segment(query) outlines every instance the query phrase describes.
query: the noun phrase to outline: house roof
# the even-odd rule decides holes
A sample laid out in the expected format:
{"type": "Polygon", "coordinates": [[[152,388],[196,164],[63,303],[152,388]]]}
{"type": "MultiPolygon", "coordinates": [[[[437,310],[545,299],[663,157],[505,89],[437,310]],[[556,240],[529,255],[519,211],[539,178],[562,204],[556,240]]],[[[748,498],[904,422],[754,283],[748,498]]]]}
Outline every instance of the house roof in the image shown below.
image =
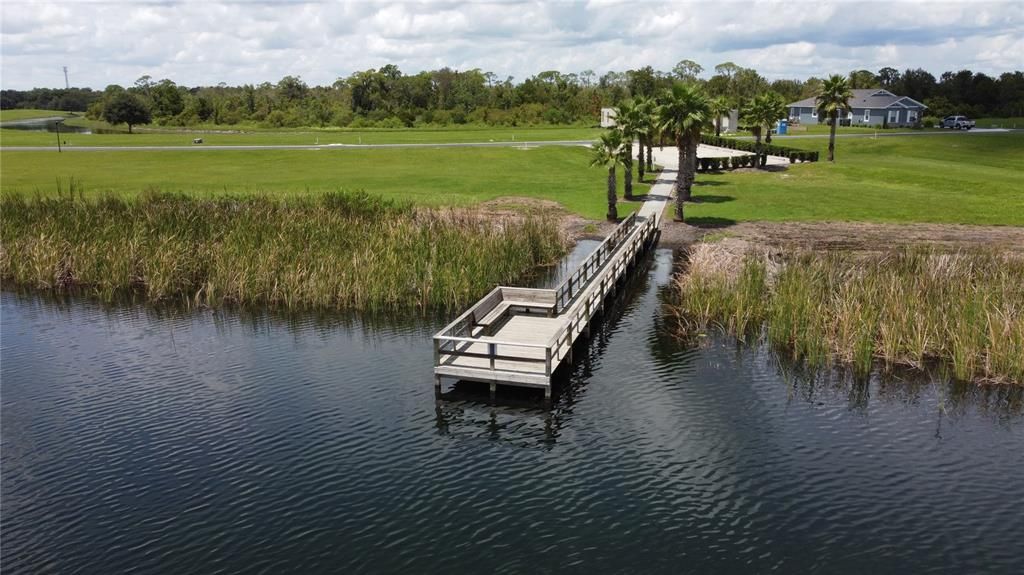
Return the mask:
{"type": "MultiPolygon", "coordinates": [[[[915,107],[928,108],[925,105],[908,97],[899,96],[883,89],[872,88],[874,89],[851,89],[853,96],[849,101],[851,108],[856,109],[886,109],[891,107],[908,108],[915,107]]],[[[788,104],[788,107],[816,107],[815,96],[788,104]]]]}

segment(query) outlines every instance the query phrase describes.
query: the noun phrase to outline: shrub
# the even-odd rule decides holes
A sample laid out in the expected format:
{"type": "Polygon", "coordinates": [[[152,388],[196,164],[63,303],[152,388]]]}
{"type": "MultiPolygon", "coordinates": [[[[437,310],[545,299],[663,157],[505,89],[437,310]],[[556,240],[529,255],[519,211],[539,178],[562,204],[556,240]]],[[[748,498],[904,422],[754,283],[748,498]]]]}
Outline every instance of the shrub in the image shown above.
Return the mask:
{"type": "Polygon", "coordinates": [[[938,125],[940,120],[937,117],[927,116],[923,118],[921,124],[926,128],[933,128],[938,125]]]}
{"type": "Polygon", "coordinates": [[[789,158],[790,164],[794,164],[795,163],[797,158],[797,154],[794,152],[790,152],[789,154],[789,158]]]}

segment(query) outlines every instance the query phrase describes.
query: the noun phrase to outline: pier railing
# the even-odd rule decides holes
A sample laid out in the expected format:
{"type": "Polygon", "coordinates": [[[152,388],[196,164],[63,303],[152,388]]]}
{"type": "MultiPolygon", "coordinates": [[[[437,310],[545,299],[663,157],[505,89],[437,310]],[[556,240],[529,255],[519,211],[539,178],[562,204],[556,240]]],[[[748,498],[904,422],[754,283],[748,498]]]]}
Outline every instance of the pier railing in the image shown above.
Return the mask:
{"type": "Polygon", "coordinates": [[[551,350],[551,362],[556,366],[566,357],[571,355],[572,344],[581,332],[585,331],[592,317],[614,286],[615,282],[624,275],[625,269],[633,260],[637,253],[644,249],[645,245],[658,228],[655,218],[647,218],[638,225],[634,225],[623,240],[605,258],[605,265],[601,268],[596,281],[579,291],[580,301],[563,312],[565,322],[549,341],[546,346],[551,350]]]}
{"type": "Polygon", "coordinates": [[[582,263],[577,269],[556,288],[556,313],[560,314],[566,309],[570,307],[577,295],[587,288],[588,284],[607,262],[609,257],[614,253],[622,240],[631,232],[637,221],[635,212],[621,222],[616,228],[582,263]]]}
{"type": "Polygon", "coordinates": [[[641,218],[631,215],[564,281],[555,290],[497,287],[434,336],[435,373],[467,379],[508,383],[546,388],[550,392],[551,375],[564,359],[572,357],[572,344],[581,333],[587,332],[590,320],[634,260],[655,234],[658,225],[655,217],[641,218]],[[553,334],[547,341],[539,338],[533,341],[501,339],[501,327],[505,317],[511,314],[528,314],[555,322],[553,334]]]}

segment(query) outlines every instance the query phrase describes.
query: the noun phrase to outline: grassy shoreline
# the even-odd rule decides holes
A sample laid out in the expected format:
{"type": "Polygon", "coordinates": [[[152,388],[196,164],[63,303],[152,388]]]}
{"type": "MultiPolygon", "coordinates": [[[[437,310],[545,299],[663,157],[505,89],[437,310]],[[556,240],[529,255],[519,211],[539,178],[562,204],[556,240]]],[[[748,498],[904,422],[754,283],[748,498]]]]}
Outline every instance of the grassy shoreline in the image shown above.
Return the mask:
{"type": "Polygon", "coordinates": [[[80,290],[107,302],[129,293],[142,294],[151,301],[174,300],[211,308],[227,304],[263,304],[288,308],[328,308],[364,311],[461,308],[499,283],[515,282],[564,255],[566,245],[556,221],[544,217],[521,216],[496,219],[465,211],[420,209],[360,193],[333,192],[306,198],[273,199],[263,196],[228,196],[204,199],[154,192],[129,199],[110,197],[87,199],[67,194],[57,197],[5,197],[2,202],[0,277],[11,284],[49,291],[80,290]]]}
{"type": "Polygon", "coordinates": [[[1024,384],[1024,258],[989,252],[942,253],[917,249],[887,255],[858,255],[847,253],[795,253],[779,257],[753,253],[739,254],[717,244],[698,244],[693,248],[688,268],[676,277],[677,300],[668,307],[678,335],[692,338],[716,329],[744,339],[760,338],[794,359],[823,367],[834,362],[852,367],[855,373],[866,374],[878,365],[887,370],[895,366],[921,367],[936,361],[947,365],[957,380],[1024,384]]]}

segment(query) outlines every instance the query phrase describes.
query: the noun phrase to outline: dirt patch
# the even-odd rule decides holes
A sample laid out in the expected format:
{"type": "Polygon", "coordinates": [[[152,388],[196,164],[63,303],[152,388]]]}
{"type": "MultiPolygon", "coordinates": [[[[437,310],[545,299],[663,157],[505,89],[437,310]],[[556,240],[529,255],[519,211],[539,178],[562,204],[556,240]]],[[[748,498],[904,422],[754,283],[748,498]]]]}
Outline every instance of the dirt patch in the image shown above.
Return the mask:
{"type": "Polygon", "coordinates": [[[666,247],[685,247],[699,240],[749,244],[755,247],[783,250],[801,249],[820,250],[884,251],[922,245],[950,249],[994,249],[1024,252],[1024,227],[975,226],[948,224],[893,224],[850,222],[755,222],[723,223],[716,225],[698,226],[666,220],[663,224],[660,244],[666,247]]]}
{"type": "Polygon", "coordinates": [[[617,224],[603,220],[591,220],[569,212],[557,202],[543,199],[520,197],[501,197],[467,208],[466,211],[480,216],[497,219],[511,218],[515,219],[530,216],[544,216],[557,218],[564,237],[571,242],[587,239],[602,240],[615,229],[617,224]]]}

